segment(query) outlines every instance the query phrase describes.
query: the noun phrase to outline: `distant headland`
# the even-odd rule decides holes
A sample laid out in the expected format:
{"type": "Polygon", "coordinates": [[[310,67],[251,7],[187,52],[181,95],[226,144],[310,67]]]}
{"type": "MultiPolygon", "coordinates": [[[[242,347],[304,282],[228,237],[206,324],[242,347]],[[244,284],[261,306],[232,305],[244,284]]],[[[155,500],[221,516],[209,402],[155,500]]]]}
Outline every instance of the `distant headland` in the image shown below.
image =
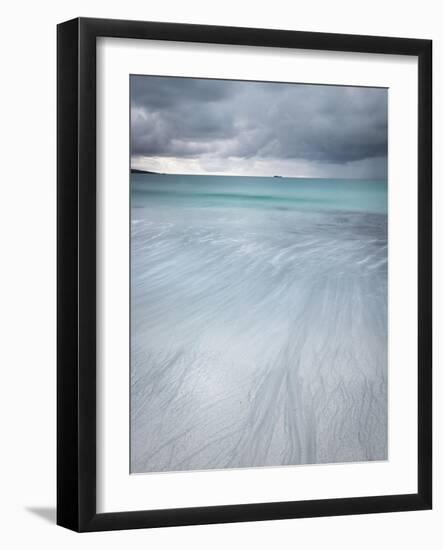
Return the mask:
{"type": "Polygon", "coordinates": [[[162,173],[156,172],[132,168],[131,169],[131,173],[149,174],[160,174],[162,173]]]}

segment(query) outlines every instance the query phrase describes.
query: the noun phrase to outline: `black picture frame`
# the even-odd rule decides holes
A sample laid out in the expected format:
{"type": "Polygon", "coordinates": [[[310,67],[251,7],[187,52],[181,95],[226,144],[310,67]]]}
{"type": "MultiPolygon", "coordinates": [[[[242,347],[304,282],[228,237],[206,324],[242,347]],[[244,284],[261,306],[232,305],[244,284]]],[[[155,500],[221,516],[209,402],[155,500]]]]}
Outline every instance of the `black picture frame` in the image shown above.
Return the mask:
{"type": "Polygon", "coordinates": [[[80,18],[58,24],[57,99],[57,194],[57,286],[57,524],[76,531],[92,531],[326,516],[430,509],[432,505],[432,356],[432,272],[431,209],[432,187],[432,44],[431,40],[349,35],[151,22],[80,18]],[[96,41],[97,37],[108,37],[256,46],[416,56],[418,60],[418,402],[418,493],[366,497],[234,505],[112,513],[96,513],[96,251],[96,41]]]}

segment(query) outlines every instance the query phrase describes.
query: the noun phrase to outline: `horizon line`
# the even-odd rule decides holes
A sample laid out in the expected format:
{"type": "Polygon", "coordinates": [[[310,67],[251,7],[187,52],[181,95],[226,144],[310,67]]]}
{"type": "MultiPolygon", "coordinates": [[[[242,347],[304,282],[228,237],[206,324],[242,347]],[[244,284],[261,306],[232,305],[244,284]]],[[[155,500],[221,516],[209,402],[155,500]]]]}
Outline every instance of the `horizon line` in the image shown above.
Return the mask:
{"type": "Polygon", "coordinates": [[[196,176],[230,177],[242,178],[242,177],[274,179],[314,179],[312,180],[321,179],[339,180],[382,181],[387,181],[388,177],[379,177],[375,178],[365,177],[342,177],[300,176],[288,176],[276,174],[267,176],[263,175],[228,174],[214,173],[191,173],[169,172],[160,172],[130,167],[130,172],[140,173],[150,175],[159,175],[196,176]]]}

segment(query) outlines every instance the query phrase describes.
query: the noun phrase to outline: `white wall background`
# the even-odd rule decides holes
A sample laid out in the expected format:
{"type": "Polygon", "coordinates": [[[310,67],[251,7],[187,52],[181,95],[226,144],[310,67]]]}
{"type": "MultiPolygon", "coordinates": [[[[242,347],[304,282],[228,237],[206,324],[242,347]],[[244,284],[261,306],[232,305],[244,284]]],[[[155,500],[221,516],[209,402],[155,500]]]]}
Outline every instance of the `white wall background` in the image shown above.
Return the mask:
{"type": "Polygon", "coordinates": [[[440,287],[435,288],[435,509],[430,512],[421,512],[178,528],[78,535],[55,526],[55,199],[55,62],[56,58],[55,27],[58,22],[78,16],[84,16],[294,29],[301,30],[430,38],[434,40],[434,93],[435,281],[442,277],[441,223],[443,162],[439,154],[443,149],[443,35],[441,2],[434,0],[391,2],[380,0],[357,2],[351,0],[273,1],[260,3],[255,0],[213,2],[202,0],[164,0],[160,2],[138,2],[134,0],[69,0],[59,3],[42,0],[8,2],[2,9],[0,112],[1,152],[0,248],[2,261],[0,272],[0,314],[1,354],[0,415],[2,449],[0,453],[0,544],[9,549],[33,547],[54,548],[96,548],[99,543],[109,549],[125,547],[132,548],[254,548],[285,547],[349,549],[402,548],[440,548],[443,522],[443,489],[438,467],[442,462],[440,421],[443,413],[438,397],[443,389],[439,364],[441,360],[441,325],[443,306],[440,287]]]}

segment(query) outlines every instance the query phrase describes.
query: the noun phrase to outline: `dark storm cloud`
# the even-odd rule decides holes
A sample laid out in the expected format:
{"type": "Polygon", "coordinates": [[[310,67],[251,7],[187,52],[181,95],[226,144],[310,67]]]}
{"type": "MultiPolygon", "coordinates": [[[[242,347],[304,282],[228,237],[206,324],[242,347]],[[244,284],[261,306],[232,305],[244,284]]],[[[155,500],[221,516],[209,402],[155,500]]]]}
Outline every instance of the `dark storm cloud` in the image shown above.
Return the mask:
{"type": "Polygon", "coordinates": [[[284,84],[140,76],[132,76],[131,81],[131,143],[133,156],[212,160],[235,159],[250,159],[271,162],[303,161],[314,166],[350,164],[373,166],[377,176],[386,171],[387,141],[387,91],[383,89],[329,86],[284,84]]]}

